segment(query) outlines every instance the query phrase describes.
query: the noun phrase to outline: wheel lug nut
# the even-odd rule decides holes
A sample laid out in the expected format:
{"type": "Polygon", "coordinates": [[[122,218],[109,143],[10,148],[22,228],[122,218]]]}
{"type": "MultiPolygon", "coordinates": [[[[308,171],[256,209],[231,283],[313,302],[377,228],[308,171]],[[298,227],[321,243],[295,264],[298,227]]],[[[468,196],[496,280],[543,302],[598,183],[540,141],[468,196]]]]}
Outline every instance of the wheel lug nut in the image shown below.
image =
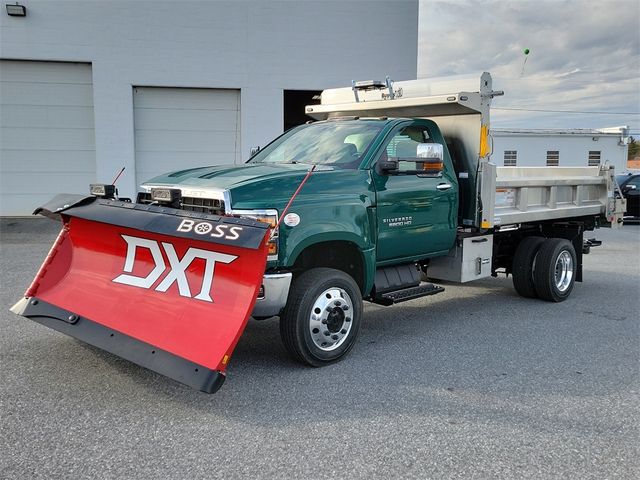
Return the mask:
{"type": "Polygon", "coordinates": [[[325,336],[329,336],[330,334],[330,333],[328,330],[323,332],[325,336]]]}
{"type": "Polygon", "coordinates": [[[345,333],[346,335],[347,331],[346,329],[342,329],[340,333],[344,335],[345,333]]]}
{"type": "Polygon", "coordinates": [[[335,305],[339,307],[340,306],[342,305],[340,301],[336,301],[335,304],[335,305]]]}
{"type": "Polygon", "coordinates": [[[320,322],[323,324],[327,324],[327,320],[325,319],[324,319],[320,322]]]}
{"type": "Polygon", "coordinates": [[[339,336],[334,334],[331,338],[334,340],[338,340],[339,336]]]}
{"type": "Polygon", "coordinates": [[[351,318],[349,317],[345,317],[345,322],[350,322],[351,320],[351,318]]]}
{"type": "Polygon", "coordinates": [[[344,305],[343,304],[342,309],[345,311],[349,310],[349,306],[348,305],[344,305]]]}

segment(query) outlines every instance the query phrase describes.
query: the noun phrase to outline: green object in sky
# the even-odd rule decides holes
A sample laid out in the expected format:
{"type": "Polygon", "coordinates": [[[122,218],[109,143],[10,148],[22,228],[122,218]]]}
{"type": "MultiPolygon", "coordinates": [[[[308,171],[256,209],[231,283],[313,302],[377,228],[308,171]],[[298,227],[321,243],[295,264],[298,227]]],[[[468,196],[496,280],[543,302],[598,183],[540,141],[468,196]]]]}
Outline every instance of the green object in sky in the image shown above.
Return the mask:
{"type": "Polygon", "coordinates": [[[524,49],[524,54],[527,55],[530,53],[530,50],[527,48],[524,49]]]}

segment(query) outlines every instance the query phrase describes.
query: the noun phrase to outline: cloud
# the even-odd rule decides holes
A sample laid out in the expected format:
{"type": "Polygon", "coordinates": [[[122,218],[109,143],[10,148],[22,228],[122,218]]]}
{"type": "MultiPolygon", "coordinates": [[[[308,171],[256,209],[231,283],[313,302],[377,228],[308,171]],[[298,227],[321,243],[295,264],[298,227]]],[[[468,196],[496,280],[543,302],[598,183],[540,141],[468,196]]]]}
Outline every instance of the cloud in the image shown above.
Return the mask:
{"type": "Polygon", "coordinates": [[[570,76],[581,72],[581,70],[580,68],[576,68],[568,72],[560,73],[559,73],[554,76],[557,78],[561,78],[570,76]]]}
{"type": "MultiPolygon", "coordinates": [[[[418,77],[469,74],[490,71],[494,78],[494,88],[504,90],[506,95],[495,100],[493,106],[554,110],[640,112],[640,3],[635,0],[497,1],[492,0],[462,1],[421,0],[420,7],[418,77]],[[524,48],[531,49],[525,64],[524,48]]],[[[552,114],[495,110],[492,119],[493,126],[584,128],[628,124],[636,131],[640,131],[640,115],[552,114]]]]}

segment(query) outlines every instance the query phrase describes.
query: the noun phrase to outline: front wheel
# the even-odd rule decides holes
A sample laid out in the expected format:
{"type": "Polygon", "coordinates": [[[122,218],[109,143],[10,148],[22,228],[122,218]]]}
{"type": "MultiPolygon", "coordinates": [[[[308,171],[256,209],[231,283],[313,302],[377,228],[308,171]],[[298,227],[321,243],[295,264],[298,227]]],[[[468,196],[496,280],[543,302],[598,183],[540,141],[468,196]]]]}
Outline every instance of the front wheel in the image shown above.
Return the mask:
{"type": "Polygon", "coordinates": [[[293,281],[286,307],[280,319],[280,333],[285,347],[294,358],[311,366],[318,367],[335,362],[348,353],[355,343],[359,330],[363,307],[360,289],[353,279],[344,272],[329,268],[314,268],[302,274],[293,281]]]}

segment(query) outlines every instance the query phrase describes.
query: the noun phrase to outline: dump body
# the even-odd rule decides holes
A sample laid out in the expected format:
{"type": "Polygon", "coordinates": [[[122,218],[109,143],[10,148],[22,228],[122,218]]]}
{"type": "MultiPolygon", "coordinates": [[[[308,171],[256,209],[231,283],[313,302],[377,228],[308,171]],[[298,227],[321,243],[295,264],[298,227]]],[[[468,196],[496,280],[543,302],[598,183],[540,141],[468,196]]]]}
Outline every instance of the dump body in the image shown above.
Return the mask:
{"type": "Polygon", "coordinates": [[[616,227],[620,224],[617,220],[613,195],[614,187],[613,168],[602,167],[496,167],[495,200],[493,204],[493,223],[498,226],[502,225],[533,222],[566,218],[575,218],[589,216],[603,216],[603,224],[610,223],[616,227]]]}

